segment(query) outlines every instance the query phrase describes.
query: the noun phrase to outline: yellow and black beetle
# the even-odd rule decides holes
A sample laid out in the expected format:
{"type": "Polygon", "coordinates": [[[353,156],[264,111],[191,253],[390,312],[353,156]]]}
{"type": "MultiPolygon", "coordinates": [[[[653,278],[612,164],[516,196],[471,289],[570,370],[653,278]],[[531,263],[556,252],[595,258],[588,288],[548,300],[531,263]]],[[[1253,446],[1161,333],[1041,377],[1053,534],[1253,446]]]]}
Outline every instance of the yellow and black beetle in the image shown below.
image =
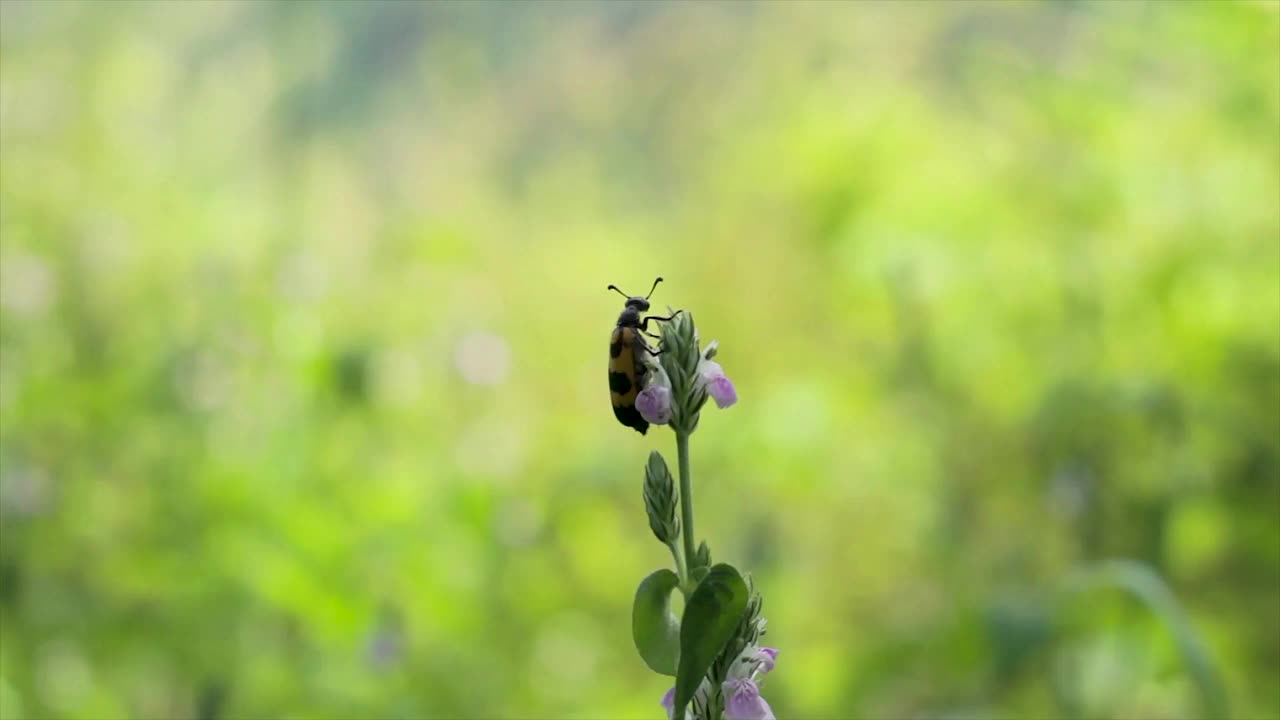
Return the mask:
{"type": "Polygon", "coordinates": [[[647,330],[648,321],[662,322],[672,320],[680,310],[667,317],[652,317],[641,318],[640,314],[649,310],[648,298],[663,278],[658,276],[646,297],[629,296],[614,285],[609,285],[607,289],[618,292],[626,298],[625,308],[618,318],[610,340],[609,383],[611,400],[615,416],[623,425],[631,427],[642,434],[647,432],[649,424],[641,415],[635,405],[637,394],[643,388],[649,365],[646,355],[655,357],[662,352],[651,348],[641,333],[658,338],[647,330]]]}

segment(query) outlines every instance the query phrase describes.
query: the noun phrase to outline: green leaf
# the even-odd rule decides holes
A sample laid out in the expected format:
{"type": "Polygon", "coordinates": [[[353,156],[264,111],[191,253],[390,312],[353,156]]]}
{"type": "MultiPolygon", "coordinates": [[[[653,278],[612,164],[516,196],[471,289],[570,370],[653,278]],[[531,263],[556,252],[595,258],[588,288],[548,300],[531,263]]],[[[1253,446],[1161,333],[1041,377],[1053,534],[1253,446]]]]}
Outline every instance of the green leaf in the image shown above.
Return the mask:
{"type": "Polygon", "coordinates": [[[748,604],[749,592],[745,582],[737,570],[730,565],[721,563],[713,566],[691,594],[686,606],[680,628],[680,656],[676,675],[675,710],[674,717],[683,717],[685,709],[712,663],[723,648],[734,635],[748,604]]]}
{"type": "Polygon", "coordinates": [[[669,569],[662,569],[652,573],[641,582],[637,590],[633,607],[633,637],[637,650],[648,667],[661,674],[675,676],[680,649],[680,624],[670,607],[670,594],[680,584],[677,575],[669,569]]]}
{"type": "Polygon", "coordinates": [[[1093,588],[1110,586],[1120,588],[1133,595],[1165,623],[1199,692],[1204,717],[1221,718],[1229,717],[1229,705],[1222,674],[1174,593],[1157,573],[1149,567],[1135,561],[1112,560],[1090,569],[1079,571],[1069,578],[1068,590],[1076,593],[1093,588]]]}

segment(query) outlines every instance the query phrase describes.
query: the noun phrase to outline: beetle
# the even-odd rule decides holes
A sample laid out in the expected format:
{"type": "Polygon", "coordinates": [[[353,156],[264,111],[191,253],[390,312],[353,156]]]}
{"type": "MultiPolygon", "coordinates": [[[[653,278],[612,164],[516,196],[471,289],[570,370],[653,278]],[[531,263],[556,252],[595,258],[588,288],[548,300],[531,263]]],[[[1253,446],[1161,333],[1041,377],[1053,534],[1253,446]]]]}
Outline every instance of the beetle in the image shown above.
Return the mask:
{"type": "Polygon", "coordinates": [[[644,385],[649,366],[648,356],[655,357],[661,354],[661,349],[655,350],[648,344],[643,335],[658,339],[658,335],[648,332],[647,325],[650,321],[659,322],[671,321],[681,311],[677,311],[666,317],[641,317],[641,313],[649,310],[649,298],[663,278],[657,277],[647,296],[629,296],[614,285],[609,285],[607,289],[617,292],[626,298],[624,309],[618,318],[611,336],[609,349],[610,355],[608,374],[611,401],[614,413],[619,422],[625,426],[631,427],[642,434],[646,434],[649,424],[641,415],[635,405],[636,397],[644,385]]]}

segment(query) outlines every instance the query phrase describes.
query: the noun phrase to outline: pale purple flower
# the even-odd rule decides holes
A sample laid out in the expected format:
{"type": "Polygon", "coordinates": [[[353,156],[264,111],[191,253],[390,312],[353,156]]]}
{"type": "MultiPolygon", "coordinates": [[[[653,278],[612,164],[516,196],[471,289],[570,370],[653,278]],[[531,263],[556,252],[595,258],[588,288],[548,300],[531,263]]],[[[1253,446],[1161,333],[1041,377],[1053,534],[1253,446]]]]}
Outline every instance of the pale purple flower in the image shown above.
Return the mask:
{"type": "Polygon", "coordinates": [[[742,652],[731,667],[726,679],[730,680],[739,679],[748,679],[755,680],[773,670],[778,652],[776,648],[749,645],[742,652]]]}
{"type": "MultiPolygon", "coordinates": [[[[674,715],[674,706],[675,688],[674,686],[667,691],[661,701],[661,705],[665,709],[668,720],[675,720],[674,715]]],[[[701,705],[705,705],[707,701],[710,686],[705,677],[695,692],[695,701],[701,705]]],[[[685,714],[685,720],[692,720],[693,716],[692,706],[686,707],[685,714]]]]}
{"type": "Polygon", "coordinates": [[[707,392],[719,408],[724,409],[736,403],[738,399],[735,387],[725,374],[720,364],[712,360],[704,359],[699,365],[699,373],[700,379],[707,392]]]}
{"type": "Polygon", "coordinates": [[[747,679],[733,679],[722,683],[722,691],[725,698],[724,720],[776,720],[772,710],[769,705],[759,693],[759,688],[753,680],[747,679]]]}
{"type": "MultiPolygon", "coordinates": [[[[724,720],[775,720],[771,707],[760,695],[756,680],[774,668],[778,652],[776,648],[748,645],[730,668],[727,679],[722,685],[722,693],[725,699],[724,720]]],[[[668,720],[673,720],[675,688],[671,687],[662,698],[661,705],[665,709],[668,720]]],[[[694,695],[704,705],[709,693],[709,683],[705,678],[694,695]]],[[[686,708],[686,720],[692,715],[686,708]]]]}
{"type": "Polygon", "coordinates": [[[774,668],[776,659],[778,652],[777,648],[763,647],[757,647],[754,654],[753,659],[758,662],[758,670],[760,675],[766,674],[774,668]]]}
{"type": "Polygon", "coordinates": [[[638,393],[635,403],[637,409],[644,420],[655,425],[664,425],[670,422],[672,415],[672,394],[668,386],[656,382],[652,382],[638,393]]]}

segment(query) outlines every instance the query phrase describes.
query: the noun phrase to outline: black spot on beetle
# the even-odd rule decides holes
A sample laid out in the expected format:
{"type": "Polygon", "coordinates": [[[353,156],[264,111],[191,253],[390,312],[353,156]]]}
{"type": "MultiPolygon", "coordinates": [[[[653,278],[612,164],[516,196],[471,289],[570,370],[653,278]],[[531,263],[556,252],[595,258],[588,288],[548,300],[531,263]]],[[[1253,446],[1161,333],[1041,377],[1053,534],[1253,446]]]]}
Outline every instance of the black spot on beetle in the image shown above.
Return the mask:
{"type": "Polygon", "coordinates": [[[649,424],[640,414],[633,404],[624,406],[614,406],[613,409],[616,417],[622,424],[631,427],[643,435],[646,434],[649,424]]]}
{"type": "Polygon", "coordinates": [[[624,395],[630,392],[632,388],[632,384],[630,379],[625,373],[609,371],[609,386],[611,391],[619,394],[624,395]]]}
{"type": "Polygon", "coordinates": [[[620,340],[610,343],[610,355],[612,358],[616,358],[620,356],[622,352],[623,348],[623,344],[620,340]]]}

